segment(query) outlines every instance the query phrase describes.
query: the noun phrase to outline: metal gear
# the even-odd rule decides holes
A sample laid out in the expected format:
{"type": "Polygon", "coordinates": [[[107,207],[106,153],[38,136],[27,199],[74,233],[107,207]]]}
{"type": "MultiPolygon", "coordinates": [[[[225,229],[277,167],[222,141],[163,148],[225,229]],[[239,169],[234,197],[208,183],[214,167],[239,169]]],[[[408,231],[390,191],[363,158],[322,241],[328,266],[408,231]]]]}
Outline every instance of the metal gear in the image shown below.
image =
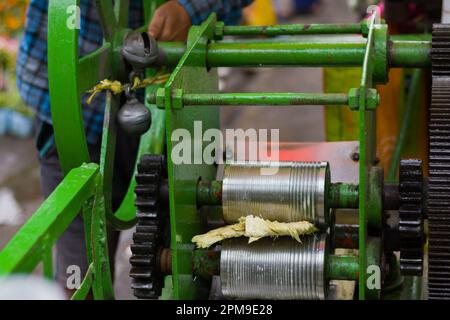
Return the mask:
{"type": "Polygon", "coordinates": [[[131,247],[132,255],[130,259],[131,268],[130,277],[133,278],[131,286],[136,297],[142,299],[155,299],[160,296],[163,284],[163,277],[159,271],[159,257],[160,251],[163,246],[163,227],[164,217],[162,217],[162,210],[159,198],[159,192],[163,178],[163,164],[164,160],[163,156],[157,155],[145,155],[141,157],[136,176],[136,188],[135,186],[137,215],[138,220],[131,247]]]}
{"type": "Polygon", "coordinates": [[[428,261],[428,299],[450,299],[450,170],[450,25],[442,24],[433,24],[431,57],[432,69],[432,86],[429,125],[429,173],[427,209],[428,213],[429,246],[428,261]]]}
{"type": "Polygon", "coordinates": [[[417,159],[400,160],[399,189],[400,200],[399,213],[399,224],[398,228],[399,232],[400,254],[400,267],[402,274],[420,276],[423,272],[423,234],[424,234],[422,209],[423,197],[423,180],[422,161],[417,159]]]}

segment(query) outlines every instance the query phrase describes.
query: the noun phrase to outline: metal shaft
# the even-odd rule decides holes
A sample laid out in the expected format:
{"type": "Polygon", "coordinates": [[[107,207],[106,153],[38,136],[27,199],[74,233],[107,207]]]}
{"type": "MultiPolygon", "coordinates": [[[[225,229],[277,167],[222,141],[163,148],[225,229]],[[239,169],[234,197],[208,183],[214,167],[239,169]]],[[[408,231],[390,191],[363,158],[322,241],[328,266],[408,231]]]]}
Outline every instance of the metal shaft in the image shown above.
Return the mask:
{"type": "MultiPolygon", "coordinates": [[[[207,63],[209,67],[238,66],[256,66],[260,67],[271,66],[315,66],[319,67],[330,66],[337,66],[360,67],[363,61],[366,47],[365,41],[353,42],[330,43],[306,41],[284,42],[271,41],[237,42],[214,42],[208,45],[207,54],[207,63]]],[[[430,60],[431,41],[423,40],[390,40],[388,47],[388,66],[393,67],[430,67],[430,60]]],[[[160,42],[159,45],[165,65],[172,66],[176,65],[185,51],[185,44],[181,42],[160,42]]]]}
{"type": "Polygon", "coordinates": [[[291,24],[289,25],[261,26],[224,26],[221,33],[224,35],[243,36],[267,36],[290,35],[308,35],[331,34],[357,34],[362,32],[362,24],[291,24]]]}
{"type": "MultiPolygon", "coordinates": [[[[224,105],[348,105],[348,101],[349,99],[347,94],[334,94],[312,93],[272,93],[267,92],[263,93],[216,93],[212,94],[202,93],[185,93],[182,97],[182,102],[184,106],[224,105]]],[[[156,94],[146,96],[149,103],[156,103],[156,94]]]]}
{"type": "MultiPolygon", "coordinates": [[[[359,187],[357,184],[339,183],[330,183],[329,185],[328,192],[325,197],[328,204],[327,206],[331,208],[345,208],[349,209],[354,208],[358,208],[359,202],[359,187]]],[[[222,181],[199,181],[197,188],[197,203],[199,206],[218,205],[222,205],[222,188],[223,190],[222,181]]],[[[385,185],[384,195],[387,199],[384,204],[388,208],[394,210],[398,209],[398,204],[394,203],[394,200],[398,198],[398,194],[390,194],[390,189],[398,188],[397,184],[393,185],[385,185]]]]}
{"type": "Polygon", "coordinates": [[[327,255],[327,275],[329,279],[338,280],[357,280],[359,276],[359,269],[358,256],[349,255],[343,256],[331,255],[327,255]]]}
{"type": "MultiPolygon", "coordinates": [[[[326,272],[325,277],[329,280],[357,280],[359,268],[358,261],[358,256],[354,255],[338,255],[328,254],[325,259],[326,267],[326,272]]],[[[193,259],[193,273],[198,277],[205,279],[211,279],[212,276],[216,275],[220,275],[220,265],[221,251],[216,249],[212,250],[198,249],[193,251],[192,257],[193,259]]],[[[172,273],[171,266],[171,260],[165,259],[160,259],[162,263],[161,269],[164,275],[168,275],[172,273]]],[[[165,257],[170,256],[170,249],[164,249],[165,257]]]]}

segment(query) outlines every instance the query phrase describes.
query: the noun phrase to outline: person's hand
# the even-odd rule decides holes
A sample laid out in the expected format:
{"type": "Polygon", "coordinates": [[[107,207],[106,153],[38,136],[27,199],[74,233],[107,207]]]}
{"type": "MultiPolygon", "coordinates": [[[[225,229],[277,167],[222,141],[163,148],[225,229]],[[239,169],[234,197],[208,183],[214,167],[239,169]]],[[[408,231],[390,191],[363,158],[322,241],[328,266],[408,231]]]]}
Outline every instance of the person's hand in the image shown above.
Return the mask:
{"type": "Polygon", "coordinates": [[[185,41],[187,38],[188,32],[191,25],[191,20],[188,14],[182,5],[176,0],[170,0],[158,8],[155,12],[152,20],[150,23],[148,30],[149,35],[159,41],[185,41]]]}

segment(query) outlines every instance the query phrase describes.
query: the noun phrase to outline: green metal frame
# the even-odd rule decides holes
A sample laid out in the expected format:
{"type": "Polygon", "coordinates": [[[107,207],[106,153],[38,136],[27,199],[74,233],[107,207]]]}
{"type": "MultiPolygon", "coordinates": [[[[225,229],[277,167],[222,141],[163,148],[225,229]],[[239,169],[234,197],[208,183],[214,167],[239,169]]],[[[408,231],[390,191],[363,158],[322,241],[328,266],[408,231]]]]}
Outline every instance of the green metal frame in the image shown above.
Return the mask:
{"type": "Polygon", "coordinates": [[[84,165],[71,171],[51,195],[40,207],[0,253],[0,275],[5,275],[13,273],[28,273],[32,271],[40,261],[47,257],[47,252],[49,247],[51,248],[58,238],[66,229],[82,208],[82,204],[92,196],[96,187],[95,180],[98,174],[98,165],[92,164],[84,165]]]}
{"type": "MultiPolygon", "coordinates": [[[[171,151],[176,145],[171,139],[167,139],[169,187],[170,194],[170,213],[172,260],[173,298],[178,299],[199,298],[207,296],[208,292],[202,292],[202,287],[199,282],[194,282],[192,268],[191,257],[194,246],[191,242],[192,237],[202,232],[202,223],[198,216],[197,209],[197,183],[199,179],[210,180],[215,178],[216,170],[214,166],[204,164],[176,165],[171,158],[171,151]]],[[[189,33],[186,51],[164,88],[165,96],[164,105],[166,112],[166,133],[169,138],[174,130],[182,128],[192,133],[194,132],[194,121],[202,121],[203,130],[220,127],[219,111],[218,107],[211,106],[199,107],[195,109],[175,109],[172,104],[171,93],[178,89],[182,89],[186,92],[209,93],[218,92],[218,82],[217,71],[213,69],[208,71],[205,58],[206,50],[206,44],[213,39],[216,21],[215,16],[211,17],[201,25],[192,27],[189,33]]],[[[194,151],[194,140],[191,145],[194,151]]],[[[191,163],[196,163],[193,158],[191,163]]]]}

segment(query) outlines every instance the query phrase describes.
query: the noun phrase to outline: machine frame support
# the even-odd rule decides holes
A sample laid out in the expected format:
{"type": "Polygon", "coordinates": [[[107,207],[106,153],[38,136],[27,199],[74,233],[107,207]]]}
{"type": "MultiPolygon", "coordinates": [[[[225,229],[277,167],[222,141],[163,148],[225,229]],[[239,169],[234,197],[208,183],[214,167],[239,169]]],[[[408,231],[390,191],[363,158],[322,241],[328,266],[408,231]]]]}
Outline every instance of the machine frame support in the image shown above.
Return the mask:
{"type": "MultiPolygon", "coordinates": [[[[167,146],[171,233],[171,274],[166,278],[164,296],[182,299],[203,298],[207,296],[201,281],[194,281],[197,268],[194,263],[205,262],[205,254],[195,249],[190,239],[203,231],[201,219],[197,212],[198,204],[220,205],[221,187],[216,178],[216,168],[211,165],[179,165],[172,161],[172,151],[177,143],[170,138],[177,128],[194,132],[193,122],[202,120],[203,130],[220,127],[218,105],[234,105],[251,104],[264,105],[345,104],[359,114],[359,185],[331,184],[329,206],[359,208],[359,228],[341,234],[351,237],[354,244],[357,231],[359,256],[327,257],[331,270],[327,271],[331,278],[359,279],[359,299],[375,299],[380,297],[380,289],[368,289],[366,283],[370,266],[380,266],[382,248],[378,238],[368,237],[368,226],[381,228],[382,200],[382,175],[376,166],[375,115],[378,99],[374,84],[387,82],[389,67],[429,67],[430,41],[422,39],[417,40],[389,39],[386,24],[378,23],[375,12],[370,19],[359,24],[339,25],[304,25],[261,27],[228,27],[217,21],[214,13],[201,25],[191,27],[187,44],[177,43],[159,43],[165,67],[176,66],[166,84],[150,86],[146,91],[146,107],[152,112],[152,125],[150,130],[142,136],[138,156],[145,154],[164,154],[167,146]],[[216,66],[271,66],[275,65],[318,66],[362,66],[362,77],[359,87],[352,89],[348,94],[250,93],[218,94],[216,66]],[[249,35],[350,34],[359,33],[362,38],[355,42],[274,41],[268,40],[228,42],[221,39],[226,35],[249,35]]],[[[54,192],[0,253],[0,274],[7,275],[16,272],[31,272],[40,261],[44,261],[44,271],[47,278],[52,276],[51,247],[78,213],[83,212],[89,269],[81,286],[72,299],[84,299],[92,288],[95,299],[114,299],[106,238],[106,226],[108,222],[117,229],[131,228],[135,222],[134,190],[135,182],[131,180],[126,197],[117,211],[113,212],[111,204],[112,180],[116,138],[116,115],[120,107],[120,97],[107,93],[100,164],[85,164],[90,162],[82,117],[81,95],[105,78],[127,82],[128,78],[120,51],[124,35],[129,32],[127,18],[129,0],[116,0],[114,6],[108,0],[96,0],[105,39],[101,48],[79,60],[78,53],[78,29],[67,27],[67,8],[79,5],[79,0],[50,0],[48,46],[50,96],[56,144],[65,178],[54,192]]],[[[146,16],[150,18],[160,1],[144,1],[146,16]]],[[[208,275],[217,264],[208,256],[208,263],[201,266],[208,275]]],[[[147,75],[155,74],[155,70],[148,70],[147,75]]]]}

